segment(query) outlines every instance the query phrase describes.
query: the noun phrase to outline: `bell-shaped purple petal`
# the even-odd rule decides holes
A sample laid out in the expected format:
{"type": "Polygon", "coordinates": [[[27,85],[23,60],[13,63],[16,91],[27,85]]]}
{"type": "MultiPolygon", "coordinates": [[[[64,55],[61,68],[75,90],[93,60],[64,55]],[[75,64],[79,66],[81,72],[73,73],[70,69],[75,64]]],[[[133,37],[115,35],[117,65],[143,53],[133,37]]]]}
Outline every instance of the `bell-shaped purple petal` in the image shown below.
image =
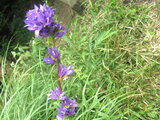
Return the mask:
{"type": "Polygon", "coordinates": [[[64,117],[59,113],[58,113],[55,120],[63,120],[64,117]]]}
{"type": "Polygon", "coordinates": [[[39,34],[39,30],[35,30],[35,36],[37,37],[41,36],[39,34]]]}
{"type": "Polygon", "coordinates": [[[73,70],[71,65],[68,66],[70,67],[68,67],[66,72],[67,76],[69,76],[73,73],[74,69],[73,70]]]}
{"type": "Polygon", "coordinates": [[[59,119],[60,120],[67,116],[73,115],[77,112],[75,112],[75,107],[79,106],[75,103],[75,99],[71,100],[68,98],[64,99],[61,103],[60,108],[57,108],[58,113],[56,117],[57,119],[58,120],[59,119]]]}
{"type": "Polygon", "coordinates": [[[71,65],[70,64],[68,68],[67,69],[65,65],[63,68],[61,64],[59,64],[59,73],[58,74],[61,78],[62,76],[64,81],[65,80],[69,78],[69,76],[73,73],[74,69],[73,70],[71,65]]]}
{"type": "Polygon", "coordinates": [[[57,61],[60,56],[60,53],[57,51],[59,50],[54,47],[52,50],[48,48],[48,53],[57,61]]]}
{"type": "Polygon", "coordinates": [[[59,74],[57,75],[61,76],[61,77],[65,75],[66,71],[66,66],[62,67],[62,64],[59,64],[59,74]]]}
{"type": "Polygon", "coordinates": [[[66,32],[68,30],[65,30],[65,27],[60,25],[61,24],[55,23],[53,22],[50,27],[51,28],[50,31],[51,33],[55,34],[55,37],[58,38],[62,37],[66,32]]]}
{"type": "Polygon", "coordinates": [[[63,69],[62,64],[59,64],[59,71],[58,75],[62,77],[63,76],[62,71],[63,73],[63,69]]]}
{"type": "Polygon", "coordinates": [[[57,26],[59,30],[65,30],[65,27],[58,24],[58,26],[57,26]]]}
{"type": "Polygon", "coordinates": [[[54,64],[54,62],[50,56],[47,56],[49,57],[43,58],[43,61],[47,64],[54,64]]]}
{"type": "Polygon", "coordinates": [[[41,28],[39,35],[44,37],[48,37],[50,33],[49,34],[49,29],[45,28],[43,28],[42,30],[41,28]]]}
{"type": "Polygon", "coordinates": [[[50,88],[50,92],[51,93],[47,94],[48,98],[49,101],[49,99],[60,100],[65,100],[66,98],[66,97],[63,92],[62,94],[59,89],[59,88],[56,87],[54,91],[51,89],[50,88]]]}
{"type": "Polygon", "coordinates": [[[60,38],[61,37],[65,34],[67,30],[63,31],[65,32],[57,32],[55,35],[56,38],[60,38]]]}
{"type": "Polygon", "coordinates": [[[37,10],[39,9],[37,5],[34,4],[34,9],[37,10]]]}
{"type": "Polygon", "coordinates": [[[78,106],[75,102],[76,100],[75,99],[71,100],[68,98],[66,98],[66,99],[62,101],[62,105],[67,107],[68,108],[74,108],[78,106]]]}

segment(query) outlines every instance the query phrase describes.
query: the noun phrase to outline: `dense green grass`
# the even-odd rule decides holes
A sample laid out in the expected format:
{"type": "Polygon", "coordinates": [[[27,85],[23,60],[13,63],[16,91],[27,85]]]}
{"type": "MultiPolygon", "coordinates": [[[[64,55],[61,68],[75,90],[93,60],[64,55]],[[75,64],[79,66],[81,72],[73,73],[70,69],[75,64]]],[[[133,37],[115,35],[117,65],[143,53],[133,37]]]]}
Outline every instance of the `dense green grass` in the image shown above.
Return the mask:
{"type": "MultiPolygon", "coordinates": [[[[146,37],[148,33],[144,32],[148,30],[152,21],[148,17],[149,11],[153,9],[156,6],[146,5],[141,5],[134,3],[127,5],[122,4],[116,0],[112,0],[110,4],[101,0],[97,0],[95,4],[88,2],[86,11],[84,16],[78,16],[73,20],[70,31],[61,39],[67,42],[63,44],[56,43],[61,54],[61,60],[62,64],[67,65],[71,64],[76,70],[69,80],[62,82],[62,89],[71,99],[75,98],[78,105],[76,114],[67,119],[74,120],[153,120],[151,119],[158,120],[160,116],[159,112],[160,100],[157,81],[160,81],[159,70],[160,57],[155,49],[151,47],[150,42],[146,37]]],[[[58,107],[53,100],[47,101],[47,94],[50,88],[54,89],[57,85],[56,66],[46,65],[42,60],[42,58],[48,56],[47,51],[48,44],[47,44],[45,39],[39,38],[33,38],[30,43],[29,49],[24,47],[18,54],[19,58],[12,66],[13,71],[8,77],[3,75],[1,80],[3,87],[0,96],[0,120],[47,120],[54,119],[57,113],[56,107],[58,107]]],[[[4,72],[7,55],[7,51],[2,63],[2,70],[4,72]]],[[[150,33],[154,36],[152,29],[150,29],[150,33]]],[[[153,42],[156,39],[152,39],[153,42]]]]}

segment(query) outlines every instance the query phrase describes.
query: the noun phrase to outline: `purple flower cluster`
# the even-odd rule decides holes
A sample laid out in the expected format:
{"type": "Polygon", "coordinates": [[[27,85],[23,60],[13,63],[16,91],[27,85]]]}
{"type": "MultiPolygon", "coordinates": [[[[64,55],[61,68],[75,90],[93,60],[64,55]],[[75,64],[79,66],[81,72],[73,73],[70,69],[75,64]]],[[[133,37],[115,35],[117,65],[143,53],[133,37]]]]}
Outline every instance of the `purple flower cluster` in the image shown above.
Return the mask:
{"type": "Polygon", "coordinates": [[[48,48],[48,53],[51,55],[45,58],[43,58],[43,61],[47,64],[54,64],[54,61],[57,61],[59,59],[60,55],[60,53],[58,53],[58,48],[57,50],[54,46],[53,50],[52,50],[48,48]]]}
{"type": "Polygon", "coordinates": [[[29,10],[26,15],[26,19],[24,21],[26,25],[23,27],[27,27],[28,30],[33,31],[35,32],[35,36],[38,37],[42,36],[43,37],[47,37],[51,34],[54,34],[56,38],[61,37],[65,34],[66,31],[64,26],[62,26],[57,23],[53,22],[53,17],[55,10],[56,9],[51,9],[50,7],[46,7],[46,6],[44,3],[43,5],[39,5],[41,6],[39,7],[35,5],[34,4],[34,9],[29,10]],[[58,32],[61,30],[63,32],[58,32]]]}
{"type": "Polygon", "coordinates": [[[62,67],[62,64],[59,64],[59,76],[63,77],[63,81],[64,80],[68,79],[71,74],[73,73],[74,69],[73,70],[71,65],[69,65],[68,69],[66,66],[62,67]]]}
{"type": "Polygon", "coordinates": [[[56,87],[54,92],[51,88],[50,91],[50,93],[46,95],[49,97],[48,100],[51,99],[58,100],[62,100],[60,107],[61,108],[57,108],[58,113],[55,120],[63,120],[63,118],[68,116],[76,114],[75,113],[75,109],[78,105],[75,103],[75,99],[71,100],[64,95],[64,93],[60,93],[60,90],[56,87]]]}
{"type": "Polygon", "coordinates": [[[74,115],[75,113],[75,109],[78,105],[75,103],[75,99],[71,100],[62,92],[61,88],[61,84],[60,82],[62,77],[64,81],[65,80],[68,79],[71,74],[72,74],[74,70],[70,64],[68,68],[65,65],[63,68],[61,63],[60,65],[60,59],[59,61],[60,54],[56,48],[54,47],[55,45],[55,38],[57,38],[62,37],[66,32],[65,27],[60,25],[60,24],[53,21],[53,17],[54,15],[55,9],[52,9],[44,4],[39,6],[34,5],[34,9],[29,10],[26,14],[26,18],[24,21],[26,25],[23,27],[27,27],[28,30],[33,31],[34,31],[36,37],[47,37],[51,35],[51,37],[55,37],[52,39],[51,38],[53,45],[53,49],[49,49],[48,47],[48,53],[51,54],[47,57],[43,58],[43,61],[47,64],[54,64],[56,61],[58,64],[57,68],[58,82],[59,88],[56,87],[54,90],[50,89],[50,93],[48,95],[47,93],[48,99],[48,100],[52,99],[55,100],[59,100],[61,101],[60,108],[57,108],[58,113],[55,120],[63,120],[63,118],[67,116],[74,115]]]}
{"type": "MultiPolygon", "coordinates": [[[[71,100],[65,95],[64,94],[63,92],[61,93],[60,89],[56,87],[54,90],[54,91],[51,89],[50,88],[50,92],[51,93],[47,94],[48,98],[49,101],[51,99],[56,100],[60,100],[62,101],[60,107],[61,108],[57,108],[58,113],[55,120],[63,120],[63,118],[67,116],[74,115],[75,113],[75,107],[79,106],[75,103],[75,99],[71,100]]],[[[54,64],[54,61],[58,61],[59,57],[60,57],[60,53],[57,51],[59,50],[54,47],[53,50],[49,49],[48,48],[48,53],[51,55],[45,58],[43,58],[43,61],[47,64],[54,64]]],[[[73,73],[74,69],[73,70],[71,65],[69,65],[68,69],[66,66],[62,67],[62,64],[59,63],[59,69],[58,74],[60,77],[61,79],[63,76],[63,80],[64,80],[68,79],[71,74],[73,73]]]]}
{"type": "Polygon", "coordinates": [[[50,32],[53,34],[55,34],[55,38],[59,38],[63,36],[66,32],[68,30],[65,30],[65,27],[60,25],[61,24],[56,23],[52,23],[51,25],[50,32]],[[60,31],[62,32],[57,32],[60,31]]]}
{"type": "MultiPolygon", "coordinates": [[[[53,50],[52,50],[48,48],[48,53],[51,55],[45,58],[43,58],[43,61],[47,64],[54,64],[54,61],[58,61],[59,57],[60,57],[60,53],[57,51],[59,50],[54,47],[53,50]]],[[[68,79],[71,74],[73,73],[74,69],[73,70],[71,65],[69,65],[68,69],[66,66],[62,67],[62,64],[59,64],[59,71],[58,75],[61,77],[63,77],[63,81],[64,80],[68,79]]]]}
{"type": "Polygon", "coordinates": [[[50,92],[51,93],[47,94],[48,98],[49,101],[49,99],[60,100],[65,100],[66,98],[66,97],[63,92],[62,94],[59,89],[59,88],[56,87],[54,91],[51,89],[50,88],[50,92]]]}

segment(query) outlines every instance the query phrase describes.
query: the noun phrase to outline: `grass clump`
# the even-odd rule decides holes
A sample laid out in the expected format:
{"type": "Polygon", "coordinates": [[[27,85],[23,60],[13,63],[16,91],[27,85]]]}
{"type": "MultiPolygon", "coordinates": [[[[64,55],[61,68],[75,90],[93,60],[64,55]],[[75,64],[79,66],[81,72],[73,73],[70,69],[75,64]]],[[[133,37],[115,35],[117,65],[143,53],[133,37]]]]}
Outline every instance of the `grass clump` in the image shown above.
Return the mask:
{"type": "MultiPolygon", "coordinates": [[[[84,16],[77,16],[72,23],[71,28],[63,38],[66,44],[59,44],[59,50],[62,55],[62,63],[68,64],[70,63],[75,69],[74,77],[63,84],[63,89],[67,89],[66,93],[70,96],[76,96],[78,107],[76,115],[68,119],[75,120],[119,120],[132,119],[136,120],[140,119],[144,120],[153,119],[157,119],[160,117],[159,110],[159,102],[160,102],[158,85],[159,77],[159,59],[158,50],[154,50],[150,44],[156,41],[154,33],[152,39],[147,39],[150,32],[149,28],[156,33],[155,29],[151,26],[154,22],[150,17],[150,10],[156,7],[153,5],[140,5],[135,3],[124,5],[122,1],[121,2],[114,0],[109,3],[103,0],[99,0],[92,4],[92,2],[87,3],[86,10],[84,16]]],[[[4,75],[2,80],[3,88],[1,92],[0,103],[1,104],[0,109],[1,110],[0,119],[7,120],[5,119],[26,120],[34,119],[45,120],[54,119],[56,114],[56,105],[53,105],[53,102],[45,100],[47,99],[46,93],[47,94],[50,88],[54,88],[57,84],[56,76],[52,73],[56,72],[55,66],[45,66],[41,59],[46,56],[44,51],[46,51],[48,45],[42,42],[43,40],[35,38],[30,43],[31,50],[27,50],[19,56],[19,58],[13,66],[13,71],[10,76],[11,77],[6,79],[4,75]]]]}

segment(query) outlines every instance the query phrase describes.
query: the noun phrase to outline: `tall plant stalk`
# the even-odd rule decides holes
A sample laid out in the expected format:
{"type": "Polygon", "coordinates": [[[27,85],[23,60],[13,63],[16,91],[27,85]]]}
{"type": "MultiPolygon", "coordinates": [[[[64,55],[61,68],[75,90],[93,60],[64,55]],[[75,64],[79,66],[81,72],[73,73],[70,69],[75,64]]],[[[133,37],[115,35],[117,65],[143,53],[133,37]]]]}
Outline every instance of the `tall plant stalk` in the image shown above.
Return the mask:
{"type": "MultiPolygon", "coordinates": [[[[61,94],[62,92],[61,83],[61,79],[59,75],[59,65],[60,61],[58,57],[57,64],[57,74],[58,84],[60,92],[61,94]]],[[[55,46],[55,39],[52,37],[50,37],[52,43],[53,49],[55,46]]]]}

